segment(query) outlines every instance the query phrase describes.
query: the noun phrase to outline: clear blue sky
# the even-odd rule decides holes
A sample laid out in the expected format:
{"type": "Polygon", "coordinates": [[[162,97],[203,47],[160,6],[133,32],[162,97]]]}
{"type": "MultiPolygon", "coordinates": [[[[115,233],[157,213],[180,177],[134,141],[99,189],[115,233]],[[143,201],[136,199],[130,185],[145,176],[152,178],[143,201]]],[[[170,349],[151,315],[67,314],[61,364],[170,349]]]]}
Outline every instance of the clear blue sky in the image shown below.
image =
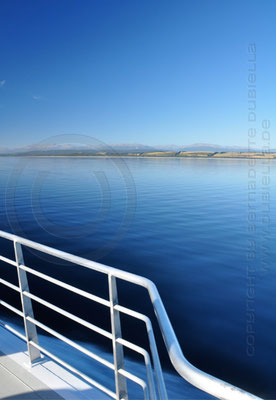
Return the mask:
{"type": "MultiPolygon", "coordinates": [[[[234,0],[77,0],[5,0],[1,2],[0,25],[0,47],[1,51],[0,74],[0,146],[19,146],[40,141],[50,136],[67,133],[77,133],[90,135],[108,143],[185,144],[200,142],[247,145],[247,44],[254,41],[257,46],[257,102],[258,128],[263,118],[269,118],[275,130],[276,19],[276,1],[234,0]]],[[[276,137],[272,143],[276,148],[276,137]]]]}

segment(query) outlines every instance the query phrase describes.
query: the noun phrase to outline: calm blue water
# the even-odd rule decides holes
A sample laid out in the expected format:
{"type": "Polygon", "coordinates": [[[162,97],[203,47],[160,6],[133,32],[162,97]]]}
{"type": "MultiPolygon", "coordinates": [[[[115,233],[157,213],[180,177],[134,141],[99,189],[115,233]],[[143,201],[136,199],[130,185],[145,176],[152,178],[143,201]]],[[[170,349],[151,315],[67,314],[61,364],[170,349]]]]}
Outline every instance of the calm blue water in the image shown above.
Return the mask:
{"type": "MultiPolygon", "coordinates": [[[[256,394],[270,398],[276,398],[276,346],[275,342],[276,322],[276,271],[275,220],[276,214],[275,191],[276,162],[271,161],[270,170],[258,160],[250,179],[248,160],[157,159],[41,158],[0,158],[0,229],[94,260],[146,276],[156,282],[184,353],[190,362],[206,371],[256,394]],[[270,185],[263,184],[268,173],[270,185]],[[270,191],[270,198],[264,195],[270,191]],[[256,189],[252,188],[256,179],[256,189]]],[[[98,274],[92,276],[81,268],[64,264],[27,252],[25,256],[29,265],[95,293],[107,296],[106,280],[98,274]]],[[[65,293],[56,293],[55,288],[40,283],[38,294],[53,301],[108,329],[108,315],[87,303],[77,304],[75,297],[68,300],[65,293]]],[[[129,285],[119,284],[120,301],[140,311],[151,313],[149,301],[143,301],[145,293],[129,285]]],[[[54,316],[42,316],[42,309],[37,308],[37,313],[64,333],[84,342],[94,341],[95,337],[54,316]]],[[[145,338],[134,323],[122,320],[125,337],[145,344],[145,338]]],[[[168,373],[172,371],[160,338],[158,338],[162,359],[168,373]]],[[[12,295],[7,291],[3,294],[12,302],[12,295]]],[[[1,241],[1,251],[10,252],[1,241]]],[[[102,350],[108,345],[99,341],[102,350]]],[[[181,382],[176,381],[181,394],[181,382]]],[[[3,267],[4,274],[10,273],[3,267]]]]}

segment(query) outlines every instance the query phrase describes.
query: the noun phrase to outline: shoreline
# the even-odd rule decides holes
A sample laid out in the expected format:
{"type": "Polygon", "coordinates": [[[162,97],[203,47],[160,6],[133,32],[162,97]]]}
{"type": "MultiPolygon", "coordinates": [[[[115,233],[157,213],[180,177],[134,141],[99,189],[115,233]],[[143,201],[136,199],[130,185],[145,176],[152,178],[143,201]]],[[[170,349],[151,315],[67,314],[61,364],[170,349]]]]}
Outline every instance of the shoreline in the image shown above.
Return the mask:
{"type": "Polygon", "coordinates": [[[20,158],[24,158],[28,157],[35,158],[140,158],[138,159],[147,158],[151,159],[156,158],[183,159],[208,159],[221,160],[219,159],[227,160],[231,159],[238,160],[236,159],[245,160],[250,160],[254,159],[259,160],[276,160],[276,153],[235,153],[233,152],[229,153],[225,152],[221,153],[197,152],[190,152],[186,155],[185,152],[172,154],[172,152],[165,153],[157,152],[157,153],[123,154],[124,153],[112,154],[90,154],[92,155],[84,154],[0,154],[0,157],[5,158],[9,157],[20,158]]]}

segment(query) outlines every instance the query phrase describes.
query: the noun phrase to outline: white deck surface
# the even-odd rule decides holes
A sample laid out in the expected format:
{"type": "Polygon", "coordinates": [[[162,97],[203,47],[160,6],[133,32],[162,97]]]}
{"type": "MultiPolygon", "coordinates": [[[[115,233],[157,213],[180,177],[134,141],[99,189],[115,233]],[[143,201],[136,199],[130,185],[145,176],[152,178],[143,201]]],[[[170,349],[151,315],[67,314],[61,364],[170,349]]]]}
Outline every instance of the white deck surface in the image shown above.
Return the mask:
{"type": "Polygon", "coordinates": [[[75,400],[79,399],[94,400],[105,400],[110,399],[106,395],[82,381],[66,370],[52,361],[46,358],[40,363],[30,368],[25,343],[0,325],[0,399],[10,400],[23,399],[29,400],[36,399],[62,399],[75,400]]]}

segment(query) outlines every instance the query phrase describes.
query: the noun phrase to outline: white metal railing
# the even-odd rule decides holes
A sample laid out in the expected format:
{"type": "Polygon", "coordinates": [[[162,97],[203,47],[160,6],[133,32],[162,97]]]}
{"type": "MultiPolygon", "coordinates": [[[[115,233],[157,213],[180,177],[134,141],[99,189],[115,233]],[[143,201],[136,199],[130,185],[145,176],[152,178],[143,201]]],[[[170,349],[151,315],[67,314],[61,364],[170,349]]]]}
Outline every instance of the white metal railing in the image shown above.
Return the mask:
{"type": "Polygon", "coordinates": [[[260,399],[260,398],[208,374],[195,367],[187,361],[183,354],[161,299],[157,289],[153,282],[143,277],[63,252],[5,232],[0,231],[0,237],[13,242],[15,254],[15,261],[0,255],[0,260],[16,268],[20,285],[16,286],[0,277],[0,283],[19,293],[21,297],[22,311],[19,310],[0,299],[1,305],[23,318],[25,329],[25,335],[23,335],[7,324],[3,325],[10,331],[26,341],[31,365],[39,360],[42,353],[51,358],[95,387],[101,390],[112,398],[119,400],[128,399],[127,384],[127,379],[142,387],[145,399],[156,400],[156,399],[167,400],[167,395],[155,339],[151,322],[147,316],[120,305],[119,306],[116,280],[120,279],[146,288],[149,294],[170,359],[177,372],[186,380],[196,387],[220,399],[227,400],[239,400],[260,399]],[[22,247],[27,247],[52,256],[108,275],[109,301],[30,268],[25,265],[23,256],[22,247]],[[31,274],[41,279],[110,308],[111,326],[111,333],[75,315],[70,313],[31,293],[28,284],[27,274],[31,274]],[[69,339],[35,319],[32,306],[32,301],[37,302],[50,309],[111,340],[113,347],[113,364],[100,356],[69,339]],[[116,393],[59,358],[48,350],[39,345],[37,331],[37,327],[57,338],[108,368],[114,371],[116,393]],[[151,355],[144,349],[122,338],[120,319],[120,312],[144,322],[148,335],[151,355]],[[146,382],[126,370],[124,366],[124,346],[142,355],[144,359],[147,375],[146,382]]]}

